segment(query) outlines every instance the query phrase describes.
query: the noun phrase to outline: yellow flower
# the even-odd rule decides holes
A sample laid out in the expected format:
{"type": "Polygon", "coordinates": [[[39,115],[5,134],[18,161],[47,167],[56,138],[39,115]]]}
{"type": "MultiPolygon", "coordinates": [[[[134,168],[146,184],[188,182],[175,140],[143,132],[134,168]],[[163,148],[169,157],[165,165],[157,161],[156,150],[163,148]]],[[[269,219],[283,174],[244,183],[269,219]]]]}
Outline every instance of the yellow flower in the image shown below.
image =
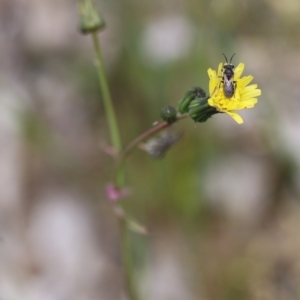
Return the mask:
{"type": "Polygon", "coordinates": [[[257,96],[261,95],[261,90],[257,88],[256,84],[247,85],[253,80],[253,75],[245,76],[241,78],[241,75],[244,69],[245,65],[241,63],[235,68],[234,73],[234,79],[236,87],[234,94],[231,98],[226,98],[223,91],[222,75],[223,65],[224,64],[220,63],[217,71],[208,68],[208,74],[210,79],[209,84],[209,89],[210,97],[208,100],[209,105],[216,108],[219,112],[223,112],[229,115],[239,124],[243,124],[243,119],[234,111],[243,109],[252,108],[257,102],[257,96]]]}

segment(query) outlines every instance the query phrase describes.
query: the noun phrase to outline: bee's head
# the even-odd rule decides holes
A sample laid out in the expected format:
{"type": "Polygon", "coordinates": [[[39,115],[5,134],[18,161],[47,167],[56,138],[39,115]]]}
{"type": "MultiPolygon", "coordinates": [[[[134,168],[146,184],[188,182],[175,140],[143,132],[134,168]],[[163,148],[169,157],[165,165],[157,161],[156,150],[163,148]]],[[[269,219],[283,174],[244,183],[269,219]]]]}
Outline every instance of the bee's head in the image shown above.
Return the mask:
{"type": "Polygon", "coordinates": [[[235,53],[233,54],[228,63],[228,60],[224,53],[222,53],[226,61],[226,62],[223,67],[225,69],[233,69],[234,67],[235,66],[231,63],[233,58],[235,54],[235,53]]]}
{"type": "Polygon", "coordinates": [[[234,65],[233,64],[229,64],[227,63],[223,65],[223,69],[226,70],[233,70],[234,69],[234,65]]]}

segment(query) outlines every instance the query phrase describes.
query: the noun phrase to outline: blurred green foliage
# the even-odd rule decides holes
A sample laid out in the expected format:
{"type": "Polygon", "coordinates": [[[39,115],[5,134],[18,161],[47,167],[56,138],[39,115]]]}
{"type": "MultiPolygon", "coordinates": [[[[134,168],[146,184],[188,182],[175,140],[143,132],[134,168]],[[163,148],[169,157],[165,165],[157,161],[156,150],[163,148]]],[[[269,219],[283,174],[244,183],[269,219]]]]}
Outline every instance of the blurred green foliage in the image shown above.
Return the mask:
{"type": "MultiPolygon", "coordinates": [[[[266,44],[288,43],[288,47],[299,49],[300,19],[293,9],[280,10],[280,5],[270,1],[236,1],[232,0],[196,1],[103,0],[97,3],[106,21],[107,29],[100,33],[111,91],[119,122],[124,146],[148,128],[159,118],[161,108],[166,105],[176,106],[186,91],[195,86],[200,86],[208,90],[207,68],[215,68],[223,60],[222,53],[236,53],[235,62],[246,61],[246,67],[254,63],[251,45],[253,40],[253,50],[264,58],[273,47],[264,48],[266,44]],[[159,34],[167,32],[156,46],[152,35],[159,34]],[[185,44],[180,53],[182,39],[185,44]]],[[[204,293],[206,299],[255,299],[250,288],[251,275],[257,271],[256,267],[249,263],[247,256],[247,245],[258,232],[263,231],[264,220],[260,220],[258,226],[253,220],[252,227],[238,218],[231,218],[220,208],[215,210],[205,189],[205,181],[209,168],[218,172],[217,160],[226,161],[229,153],[242,156],[246,160],[254,158],[266,166],[278,181],[268,174],[269,185],[264,188],[271,199],[260,198],[262,210],[278,196],[282,197],[286,187],[286,178],[290,182],[296,173],[280,176],[284,172],[277,155],[273,151],[267,128],[261,126],[262,120],[257,116],[248,120],[255,123],[241,128],[223,115],[215,115],[204,124],[196,124],[191,120],[183,120],[173,126],[178,132],[184,132],[183,138],[167,154],[163,159],[154,160],[138,149],[131,155],[126,164],[127,185],[132,189],[132,195],[122,203],[128,212],[150,228],[151,235],[147,237],[133,236],[133,252],[140,270],[147,265],[147,256],[151,251],[151,242],[163,231],[168,242],[170,232],[177,232],[187,246],[186,255],[193,263],[196,286],[199,275],[205,284],[204,293]],[[274,183],[280,190],[273,189],[274,183]]],[[[101,149],[98,143],[108,140],[106,121],[91,50],[91,39],[83,36],[80,41],[88,50],[70,48],[57,53],[52,64],[53,53],[35,53],[26,48],[23,55],[28,59],[27,66],[38,78],[48,66],[54,77],[59,75],[63,82],[73,90],[75,96],[73,104],[77,110],[68,117],[64,114],[57,116],[51,121],[45,117],[48,111],[38,104],[33,115],[29,114],[23,120],[23,136],[32,147],[36,147],[51,161],[51,154],[61,156],[62,160],[55,165],[57,173],[61,174],[60,163],[78,167],[77,175],[72,177],[72,172],[62,173],[72,186],[85,193],[98,204],[99,197],[103,202],[103,187],[111,180],[113,173],[113,161],[101,149]],[[53,141],[52,129],[67,146],[53,149],[49,144],[53,141]],[[82,120],[86,131],[79,131],[66,121],[73,118],[82,120]],[[69,131],[65,132],[55,128],[55,118],[65,121],[69,131]],[[68,142],[69,133],[79,144],[68,142]],[[79,149],[84,146],[88,149],[82,156],[79,149]]],[[[262,74],[266,66],[260,65],[253,77],[262,79],[259,85],[262,90],[261,107],[266,109],[270,104],[264,100],[272,97],[266,91],[271,88],[267,78],[262,74]]],[[[272,84],[276,86],[278,71],[275,65],[272,84]]],[[[240,180],[232,177],[231,185],[238,185],[240,180]]],[[[292,0],[286,6],[294,4],[292,0]]],[[[37,96],[37,103],[42,99],[37,96]]]]}

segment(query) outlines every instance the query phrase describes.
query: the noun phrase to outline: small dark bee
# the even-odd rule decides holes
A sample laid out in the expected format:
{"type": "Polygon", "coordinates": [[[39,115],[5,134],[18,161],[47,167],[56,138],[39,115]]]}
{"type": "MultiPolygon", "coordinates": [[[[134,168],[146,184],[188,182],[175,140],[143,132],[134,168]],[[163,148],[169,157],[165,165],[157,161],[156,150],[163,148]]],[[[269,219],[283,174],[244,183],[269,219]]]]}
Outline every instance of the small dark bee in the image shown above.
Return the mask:
{"type": "Polygon", "coordinates": [[[223,73],[221,83],[223,83],[223,91],[226,98],[230,98],[234,95],[236,87],[236,83],[234,80],[234,65],[231,63],[233,56],[234,58],[235,52],[230,59],[229,64],[227,58],[223,52],[226,62],[226,64],[224,64],[223,69],[223,73]]]}

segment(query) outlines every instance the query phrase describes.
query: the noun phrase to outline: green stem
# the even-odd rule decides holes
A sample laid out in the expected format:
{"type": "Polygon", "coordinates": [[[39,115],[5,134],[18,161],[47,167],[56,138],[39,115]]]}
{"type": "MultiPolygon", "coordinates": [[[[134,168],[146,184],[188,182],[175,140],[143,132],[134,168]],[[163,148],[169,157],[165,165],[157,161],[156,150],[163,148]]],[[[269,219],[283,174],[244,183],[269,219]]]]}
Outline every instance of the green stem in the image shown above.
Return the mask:
{"type": "MultiPolygon", "coordinates": [[[[116,116],[112,102],[111,96],[104,68],[100,44],[98,37],[96,33],[92,33],[92,38],[96,56],[96,64],[99,80],[101,90],[102,94],[105,111],[108,121],[111,139],[113,146],[119,153],[122,148],[121,140],[118,126],[116,116]]],[[[121,242],[121,247],[123,262],[123,268],[125,284],[126,291],[128,296],[130,300],[138,300],[137,293],[136,295],[133,274],[133,267],[131,255],[130,250],[130,241],[128,233],[127,223],[127,219],[124,212],[121,207],[115,205],[114,208],[115,212],[119,217],[120,226],[121,242]]],[[[115,180],[116,185],[119,186],[123,185],[124,177],[124,168],[117,173],[115,180]]]]}
{"type": "Polygon", "coordinates": [[[126,220],[122,218],[119,219],[120,224],[121,232],[122,252],[123,251],[122,255],[125,284],[127,293],[130,300],[137,300],[139,299],[137,293],[136,294],[136,289],[134,277],[134,272],[132,259],[130,243],[130,233],[127,224],[126,220]]]}
{"type": "Polygon", "coordinates": [[[123,266],[124,278],[125,282],[124,282],[127,293],[130,300],[137,300],[139,299],[137,295],[136,290],[134,278],[134,273],[133,266],[132,257],[130,249],[130,238],[128,224],[127,225],[128,220],[124,211],[119,205],[115,204],[114,203],[113,208],[115,213],[118,217],[120,230],[121,240],[122,262],[123,266]]]}
{"type": "Polygon", "coordinates": [[[107,118],[113,147],[119,152],[122,148],[121,140],[118,126],[115,111],[113,106],[110,92],[103,63],[102,53],[101,52],[100,43],[96,32],[92,34],[93,43],[96,57],[96,66],[98,74],[101,91],[102,93],[104,106],[107,118]]]}

